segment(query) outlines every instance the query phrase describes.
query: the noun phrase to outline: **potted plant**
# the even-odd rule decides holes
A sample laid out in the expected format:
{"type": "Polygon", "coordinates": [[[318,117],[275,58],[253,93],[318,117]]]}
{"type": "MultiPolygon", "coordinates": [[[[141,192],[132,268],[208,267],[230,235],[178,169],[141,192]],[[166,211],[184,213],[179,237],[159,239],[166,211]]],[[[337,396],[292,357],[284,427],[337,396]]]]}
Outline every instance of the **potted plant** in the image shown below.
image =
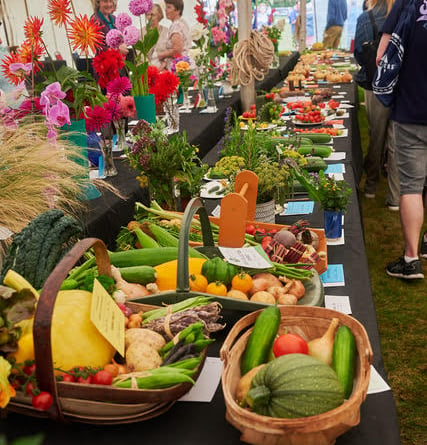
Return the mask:
{"type": "Polygon", "coordinates": [[[345,180],[337,180],[332,176],[325,175],[323,171],[319,172],[318,176],[312,176],[303,173],[297,169],[294,173],[297,178],[306,189],[311,199],[320,203],[321,207],[324,211],[325,234],[327,239],[336,239],[342,237],[342,216],[345,212],[349,203],[350,197],[352,190],[345,180]]]}
{"type": "Polygon", "coordinates": [[[142,21],[141,16],[151,10],[153,4],[152,0],[147,0],[143,2],[135,2],[131,1],[129,4],[129,10],[132,15],[139,17],[140,25],[140,30],[132,24],[132,18],[126,13],[120,13],[116,20],[116,25],[117,29],[111,29],[106,35],[106,43],[111,48],[117,48],[123,43],[133,48],[133,61],[126,60],[125,64],[129,71],[130,79],[132,83],[132,90],[131,92],[134,97],[136,106],[138,119],[143,119],[151,123],[156,122],[155,111],[154,95],[149,93],[149,77],[147,73],[149,68],[148,55],[151,50],[157,42],[159,37],[159,33],[157,28],[151,25],[151,18],[146,24],[146,32],[142,38],[142,21]]]}

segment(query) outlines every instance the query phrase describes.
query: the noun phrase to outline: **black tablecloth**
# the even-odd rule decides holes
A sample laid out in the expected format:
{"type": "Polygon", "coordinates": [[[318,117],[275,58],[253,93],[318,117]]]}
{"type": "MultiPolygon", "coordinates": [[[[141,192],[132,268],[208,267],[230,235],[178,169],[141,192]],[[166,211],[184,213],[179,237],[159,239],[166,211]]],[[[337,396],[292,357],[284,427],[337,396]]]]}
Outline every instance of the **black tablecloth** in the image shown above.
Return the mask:
{"type": "MultiPolygon", "coordinates": [[[[177,402],[168,412],[157,418],[134,424],[118,426],[95,426],[79,424],[59,424],[46,420],[42,420],[10,413],[6,419],[0,420],[0,431],[10,438],[44,432],[46,445],[74,445],[78,443],[82,445],[97,443],[109,444],[139,441],[149,444],[167,444],[172,443],[181,445],[196,444],[239,444],[240,433],[225,420],[225,406],[220,384],[211,403],[177,402]]],[[[360,148],[354,108],[350,110],[350,117],[347,121],[349,128],[349,138],[335,138],[334,145],[336,151],[346,153],[345,165],[346,169],[345,178],[353,188],[350,205],[344,221],[345,246],[328,246],[328,264],[343,264],[345,275],[345,287],[326,288],[326,294],[335,295],[349,295],[353,314],[364,326],[368,333],[374,353],[374,365],[382,377],[386,378],[382,360],[377,322],[370,284],[369,271],[364,247],[362,227],[356,190],[356,180],[359,169],[354,167],[360,160],[360,148]]],[[[396,445],[400,444],[397,416],[392,393],[388,391],[368,396],[361,408],[361,420],[360,424],[338,438],[336,445],[375,445],[379,444],[396,445]]],[[[117,224],[116,218],[121,219],[123,209],[118,205],[112,205],[109,197],[92,204],[92,210],[88,217],[88,231],[92,234],[102,233],[103,237],[109,237],[110,223],[117,224]],[[108,207],[108,217],[103,217],[105,212],[99,213],[103,206],[108,207]]],[[[217,341],[209,350],[209,356],[217,356],[222,340],[231,326],[243,313],[226,314],[229,327],[217,336],[217,341]]],[[[322,214],[316,203],[314,213],[307,217],[314,227],[323,227],[322,214]]],[[[130,173],[127,191],[130,195],[129,202],[145,197],[133,194],[134,176],[130,173]]],[[[277,222],[289,224],[295,221],[298,217],[278,217],[277,222]]],[[[355,90],[352,84],[341,87],[348,91],[349,99],[355,90]]],[[[121,182],[124,166],[119,165],[120,175],[115,181],[121,182]]],[[[216,202],[206,200],[206,206],[211,209],[215,206],[216,202]]],[[[209,158],[214,159],[216,153],[211,151],[209,158]]],[[[128,221],[129,215],[122,219],[128,221]]]]}

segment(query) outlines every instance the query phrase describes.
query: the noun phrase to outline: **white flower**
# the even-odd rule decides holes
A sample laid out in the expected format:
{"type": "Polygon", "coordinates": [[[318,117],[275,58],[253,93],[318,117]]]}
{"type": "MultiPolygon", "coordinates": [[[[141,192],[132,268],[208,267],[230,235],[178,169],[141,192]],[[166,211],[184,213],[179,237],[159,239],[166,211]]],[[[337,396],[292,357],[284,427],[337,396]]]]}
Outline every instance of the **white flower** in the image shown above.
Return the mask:
{"type": "Polygon", "coordinates": [[[200,48],[191,48],[188,52],[188,56],[189,56],[191,60],[195,60],[201,56],[201,52],[200,48]]]}
{"type": "Polygon", "coordinates": [[[203,24],[197,22],[192,28],[191,31],[191,37],[193,41],[197,41],[204,37],[208,35],[208,31],[205,26],[201,25],[203,24]]]}

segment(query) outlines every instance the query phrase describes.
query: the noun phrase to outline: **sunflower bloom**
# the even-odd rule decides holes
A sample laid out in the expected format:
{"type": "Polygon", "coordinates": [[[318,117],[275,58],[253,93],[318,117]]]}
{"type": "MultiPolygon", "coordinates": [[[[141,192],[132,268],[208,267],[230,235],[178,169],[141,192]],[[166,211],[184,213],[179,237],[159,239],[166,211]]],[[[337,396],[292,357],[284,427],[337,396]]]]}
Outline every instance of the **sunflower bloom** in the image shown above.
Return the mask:
{"type": "Polygon", "coordinates": [[[89,19],[86,15],[79,15],[74,21],[70,21],[70,27],[68,32],[68,36],[72,44],[73,50],[80,50],[86,54],[88,53],[89,49],[95,53],[97,49],[101,47],[103,42],[103,33],[100,31],[101,27],[93,18],[89,19]]]}
{"type": "Polygon", "coordinates": [[[65,26],[69,23],[71,14],[72,13],[70,5],[70,0],[50,0],[48,8],[50,18],[54,23],[60,27],[65,26]]]}
{"type": "Polygon", "coordinates": [[[34,17],[30,17],[25,21],[24,28],[24,33],[27,40],[33,45],[39,43],[42,37],[42,32],[41,28],[43,24],[43,20],[35,16],[34,17]]]}

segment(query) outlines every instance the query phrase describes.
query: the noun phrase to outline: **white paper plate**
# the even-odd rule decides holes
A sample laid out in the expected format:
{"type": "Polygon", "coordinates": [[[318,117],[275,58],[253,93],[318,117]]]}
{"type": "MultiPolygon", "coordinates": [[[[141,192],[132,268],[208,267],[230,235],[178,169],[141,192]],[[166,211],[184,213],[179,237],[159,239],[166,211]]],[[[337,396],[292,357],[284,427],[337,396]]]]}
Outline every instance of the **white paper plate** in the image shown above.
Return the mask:
{"type": "Polygon", "coordinates": [[[221,181],[215,180],[214,181],[210,181],[202,186],[200,190],[200,195],[202,198],[215,199],[221,198],[225,196],[225,187],[221,181]]]}
{"type": "MultiPolygon", "coordinates": [[[[258,127],[256,124],[256,130],[259,131],[264,131],[272,129],[277,127],[277,124],[269,124],[265,127],[258,127]]],[[[243,130],[248,130],[248,126],[246,125],[240,127],[242,131],[243,130]]]]}

